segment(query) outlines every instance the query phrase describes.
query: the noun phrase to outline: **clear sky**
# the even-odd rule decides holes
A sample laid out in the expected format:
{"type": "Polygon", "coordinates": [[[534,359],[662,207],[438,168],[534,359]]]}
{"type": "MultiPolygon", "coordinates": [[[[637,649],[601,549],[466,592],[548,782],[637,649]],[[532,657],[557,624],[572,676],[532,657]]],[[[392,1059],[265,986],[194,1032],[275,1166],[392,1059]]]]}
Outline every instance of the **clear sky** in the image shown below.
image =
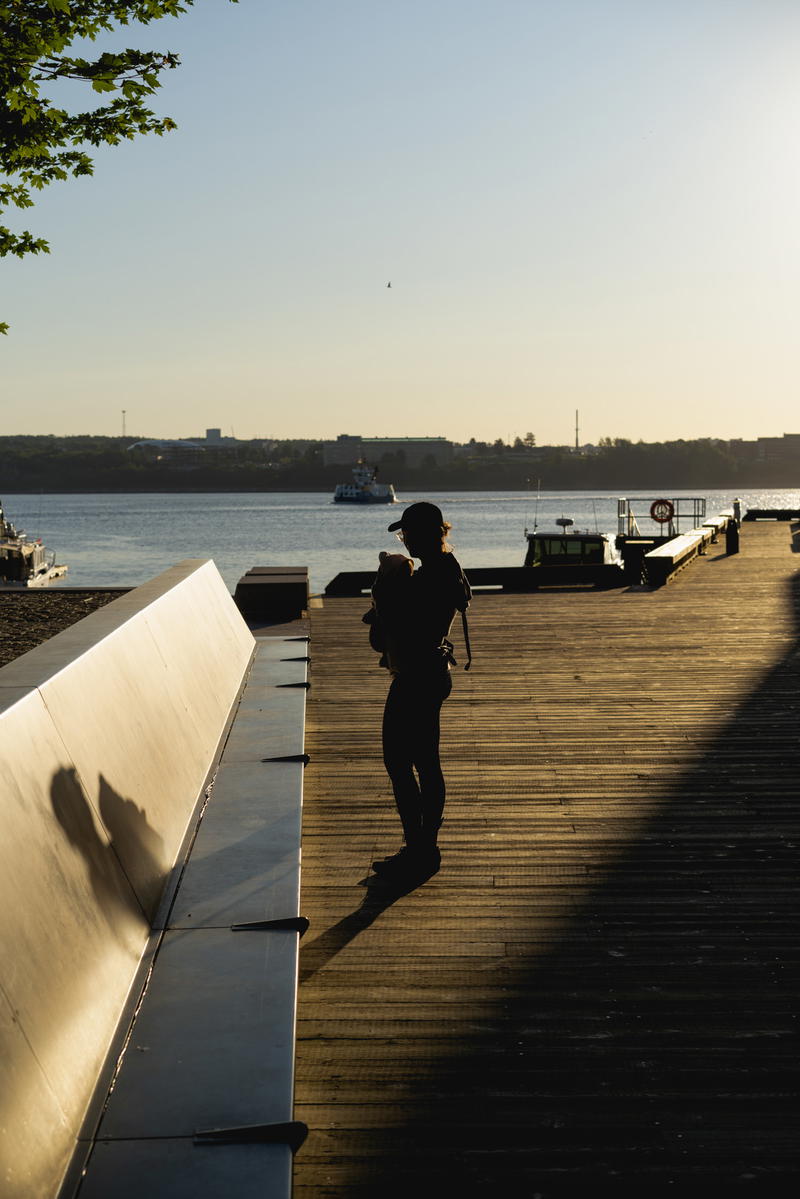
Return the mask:
{"type": "Polygon", "coordinates": [[[535,434],[539,443],[572,443],[577,408],[584,443],[613,435],[648,440],[769,435],[800,431],[800,3],[796,0],[245,0],[201,0],[186,16],[123,33],[118,44],[175,50],[184,62],[155,97],[155,108],[179,121],[178,131],[97,154],[95,178],[54,185],[15,223],[51,240],[51,255],[0,264],[0,315],[12,328],[0,344],[0,430],[7,433],[119,433],[125,408],[128,434],[187,437],[213,425],[237,436],[439,435],[461,440],[535,434]]]}

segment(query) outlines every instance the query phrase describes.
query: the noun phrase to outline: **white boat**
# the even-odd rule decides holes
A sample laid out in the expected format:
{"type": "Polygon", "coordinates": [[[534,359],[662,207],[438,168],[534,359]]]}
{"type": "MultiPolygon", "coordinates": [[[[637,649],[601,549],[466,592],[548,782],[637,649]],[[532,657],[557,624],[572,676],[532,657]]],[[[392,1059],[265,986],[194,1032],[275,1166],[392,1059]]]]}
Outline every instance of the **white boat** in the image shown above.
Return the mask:
{"type": "Polygon", "coordinates": [[[19,530],[6,519],[0,501],[0,588],[21,588],[44,586],[67,573],[68,566],[55,563],[55,553],[46,549],[40,539],[28,539],[23,529],[19,530]]]}
{"type": "Polygon", "coordinates": [[[623,579],[623,561],[612,538],[606,534],[573,529],[574,522],[569,518],[562,517],[554,521],[558,529],[526,532],[527,550],[524,565],[537,571],[540,583],[562,585],[620,586],[623,579]]]}
{"type": "Polygon", "coordinates": [[[396,494],[392,484],[381,483],[377,481],[378,468],[368,466],[364,460],[360,460],[353,469],[353,482],[337,484],[332,501],[339,503],[367,504],[379,503],[383,504],[396,502],[396,494]]]}

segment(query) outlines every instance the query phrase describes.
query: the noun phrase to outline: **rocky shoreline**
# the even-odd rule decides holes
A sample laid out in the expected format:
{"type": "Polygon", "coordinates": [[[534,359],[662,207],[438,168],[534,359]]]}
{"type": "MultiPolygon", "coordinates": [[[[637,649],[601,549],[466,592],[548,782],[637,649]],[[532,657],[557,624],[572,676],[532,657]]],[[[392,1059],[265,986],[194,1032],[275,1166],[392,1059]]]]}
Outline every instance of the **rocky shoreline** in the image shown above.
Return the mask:
{"type": "Polygon", "coordinates": [[[121,592],[114,590],[80,591],[44,590],[14,590],[0,591],[0,666],[5,665],[118,597],[121,592]]]}

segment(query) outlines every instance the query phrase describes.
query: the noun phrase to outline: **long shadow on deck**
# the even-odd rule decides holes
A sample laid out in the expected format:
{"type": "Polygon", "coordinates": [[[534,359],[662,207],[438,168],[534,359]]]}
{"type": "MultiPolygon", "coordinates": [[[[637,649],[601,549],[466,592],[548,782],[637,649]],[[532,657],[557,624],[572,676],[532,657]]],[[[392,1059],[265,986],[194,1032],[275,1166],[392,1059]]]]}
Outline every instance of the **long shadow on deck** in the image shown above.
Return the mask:
{"type": "Polygon", "coordinates": [[[300,957],[299,984],[303,983],[315,975],[360,934],[373,924],[387,909],[405,895],[417,889],[422,884],[419,880],[410,882],[405,886],[400,883],[389,885],[375,876],[371,876],[361,882],[365,889],[364,897],[359,907],[326,930],[313,940],[304,943],[300,957]]]}
{"type": "MultiPolygon", "coordinates": [[[[623,849],[571,920],[555,948],[543,948],[536,956],[476,962],[475,973],[491,971],[503,1000],[491,1019],[462,1022],[470,1033],[443,1056],[418,1063],[410,1118],[369,1135],[362,1169],[341,1194],[355,1197],[439,1194],[531,1197],[614,1195],[785,1194],[800,1177],[800,1068],[797,1051],[800,907],[798,786],[800,642],[796,642],[667,796],[636,842],[623,849]]],[[[800,627],[800,581],[792,581],[790,598],[796,629],[800,627]]]]}

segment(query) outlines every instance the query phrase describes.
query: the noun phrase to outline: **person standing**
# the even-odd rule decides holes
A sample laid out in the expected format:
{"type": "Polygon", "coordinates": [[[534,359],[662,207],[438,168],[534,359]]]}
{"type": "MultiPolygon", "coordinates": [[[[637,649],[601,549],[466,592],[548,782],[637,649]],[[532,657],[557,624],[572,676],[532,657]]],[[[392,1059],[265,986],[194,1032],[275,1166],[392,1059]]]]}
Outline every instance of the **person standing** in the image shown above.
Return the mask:
{"type": "Polygon", "coordinates": [[[376,874],[387,879],[412,874],[424,878],[438,871],[441,859],[437,840],[445,802],[445,785],[440,759],[440,712],[451,691],[450,667],[456,663],[448,636],[456,611],[465,612],[471,597],[470,586],[446,540],[450,527],[437,506],[424,501],[410,505],[388,531],[397,531],[410,556],[421,561],[419,570],[398,577],[398,588],[392,592],[385,584],[374,588],[374,609],[366,616],[374,621],[371,642],[384,653],[380,662],[388,668],[392,677],[383,715],[382,736],[384,763],[391,782],[405,843],[399,852],[372,864],[376,874]]]}

